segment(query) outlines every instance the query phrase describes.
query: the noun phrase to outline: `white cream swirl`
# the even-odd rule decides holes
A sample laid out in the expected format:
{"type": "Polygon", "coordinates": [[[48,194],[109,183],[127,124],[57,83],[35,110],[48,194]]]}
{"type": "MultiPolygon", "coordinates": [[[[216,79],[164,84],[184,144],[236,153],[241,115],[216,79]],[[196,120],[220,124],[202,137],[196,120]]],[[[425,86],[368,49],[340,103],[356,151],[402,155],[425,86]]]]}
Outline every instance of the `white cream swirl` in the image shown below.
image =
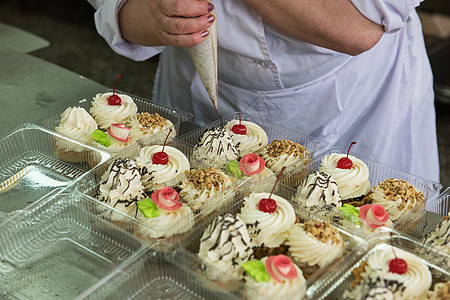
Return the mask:
{"type": "Polygon", "coordinates": [[[140,226],[140,232],[143,236],[147,236],[153,238],[158,238],[162,237],[167,238],[177,234],[181,234],[186,232],[192,228],[194,223],[194,215],[190,208],[183,204],[179,209],[175,210],[169,210],[158,208],[160,215],[157,217],[150,218],[146,218],[140,211],[136,218],[143,223],[143,226],[140,226]]]}
{"type": "Polygon", "coordinates": [[[242,277],[242,272],[239,264],[248,261],[253,253],[253,246],[245,225],[241,219],[230,214],[217,217],[206,229],[201,237],[198,257],[211,265],[214,265],[221,274],[216,274],[212,271],[208,272],[210,278],[215,278],[225,276],[229,279],[237,279],[242,277]]]}
{"type": "MultiPolygon", "coordinates": [[[[450,219],[449,217],[438,224],[434,230],[426,235],[423,239],[423,243],[429,246],[437,247],[441,250],[445,252],[450,255],[450,219]]],[[[447,215],[450,217],[450,213],[447,215]]]]}
{"type": "Polygon", "coordinates": [[[317,265],[321,268],[327,265],[343,253],[344,243],[339,235],[337,235],[337,241],[329,239],[325,242],[318,239],[304,229],[304,224],[296,223],[289,232],[287,237],[286,244],[289,245],[289,252],[294,259],[303,263],[307,263],[309,266],[313,266],[317,265]]]}
{"type": "Polygon", "coordinates": [[[325,205],[323,204],[333,205],[337,207],[341,207],[342,205],[337,184],[332,175],[327,174],[322,172],[315,172],[308,175],[308,177],[301,182],[297,189],[297,200],[301,203],[305,203],[308,207],[316,205],[325,205]]]}
{"type": "Polygon", "coordinates": [[[351,169],[343,169],[337,168],[337,164],[340,159],[346,157],[345,154],[332,153],[324,156],[318,171],[332,175],[338,185],[340,197],[344,200],[359,197],[365,195],[370,191],[369,170],[366,164],[361,160],[351,155],[347,156],[353,161],[353,165],[351,169]]]}
{"type": "Polygon", "coordinates": [[[114,93],[109,92],[103,94],[99,93],[93,98],[92,105],[90,112],[100,128],[105,129],[109,127],[114,123],[123,123],[129,125],[132,117],[136,115],[137,111],[137,107],[133,100],[130,96],[122,94],[117,94],[121,99],[121,105],[108,105],[108,98],[114,93]]]}
{"type": "Polygon", "coordinates": [[[179,194],[183,201],[195,212],[201,211],[205,214],[211,213],[222,201],[224,197],[232,191],[232,187],[233,181],[230,177],[220,170],[212,168],[207,168],[198,170],[206,174],[204,182],[199,182],[199,179],[192,171],[184,178],[179,186],[180,190],[179,194]]]}
{"type": "Polygon", "coordinates": [[[169,157],[168,163],[164,165],[160,164],[153,164],[152,159],[154,154],[163,150],[163,146],[159,145],[155,145],[142,148],[139,156],[136,160],[137,164],[141,167],[142,181],[147,192],[157,190],[166,186],[174,187],[180,183],[185,177],[185,171],[190,170],[190,163],[186,156],[178,149],[167,145],[164,147],[164,151],[169,157]]]}
{"type": "Polygon", "coordinates": [[[101,201],[133,217],[136,217],[138,213],[136,202],[145,199],[146,197],[143,186],[141,182],[141,177],[138,166],[131,160],[127,159],[123,160],[119,158],[112,163],[102,177],[101,180],[98,193],[96,197],[101,201]]]}
{"type": "Polygon", "coordinates": [[[241,124],[245,126],[247,130],[245,135],[237,134],[232,131],[232,126],[239,124],[239,120],[231,120],[225,127],[228,133],[231,137],[239,153],[240,158],[241,157],[249,153],[256,153],[266,146],[267,146],[268,142],[268,138],[266,132],[258,125],[252,122],[246,121],[241,121],[241,124]]]}
{"type": "Polygon", "coordinates": [[[392,247],[387,245],[386,248],[376,251],[368,258],[365,272],[361,274],[362,278],[368,282],[370,275],[377,275],[381,278],[401,282],[405,288],[403,295],[406,299],[422,299],[431,286],[432,280],[431,272],[425,262],[414,254],[407,252],[396,247],[392,247]],[[391,260],[395,258],[393,248],[397,257],[406,261],[407,265],[407,271],[403,274],[394,273],[389,271],[389,264],[391,260]]]}
{"type": "Polygon", "coordinates": [[[110,152],[118,152],[127,148],[135,144],[136,144],[136,140],[132,138],[125,142],[119,140],[111,136],[107,133],[106,133],[111,144],[107,147],[95,141],[93,142],[95,146],[110,152]]]}
{"type": "MultiPolygon", "coordinates": [[[[294,266],[297,272],[298,276],[293,279],[289,279],[278,282],[272,278],[271,278],[269,282],[258,282],[250,276],[246,276],[246,293],[249,299],[256,299],[260,300],[267,299],[302,299],[306,292],[306,281],[300,268],[294,264],[294,266]]],[[[268,257],[264,257],[261,261],[265,263],[268,257]]]]}
{"type": "Polygon", "coordinates": [[[238,215],[246,224],[251,237],[256,245],[259,246],[264,245],[268,247],[278,247],[284,242],[287,232],[295,222],[296,216],[292,205],[282,197],[275,195],[270,196],[270,199],[274,199],[277,205],[275,212],[270,213],[259,210],[259,201],[264,198],[268,199],[270,194],[268,193],[251,193],[249,196],[244,198],[244,205],[238,215]]]}
{"type": "MultiPolygon", "coordinates": [[[[93,132],[97,129],[97,123],[92,117],[84,108],[78,107],[68,107],[61,115],[61,119],[59,125],[55,129],[56,131],[69,137],[75,140],[83,142],[89,144],[94,141],[91,136],[93,132]]],[[[77,151],[81,151],[84,149],[82,147],[66,141],[62,140],[57,140],[56,144],[58,148],[63,148],[68,150],[77,151]]]]}

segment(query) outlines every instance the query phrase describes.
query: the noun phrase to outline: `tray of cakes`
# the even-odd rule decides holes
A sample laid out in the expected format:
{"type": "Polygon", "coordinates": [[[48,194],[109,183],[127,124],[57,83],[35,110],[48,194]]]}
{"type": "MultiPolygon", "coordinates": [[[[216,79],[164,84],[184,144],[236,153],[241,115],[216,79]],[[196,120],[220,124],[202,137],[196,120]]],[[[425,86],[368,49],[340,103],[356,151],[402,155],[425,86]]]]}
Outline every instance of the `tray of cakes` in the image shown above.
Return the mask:
{"type": "Polygon", "coordinates": [[[24,124],[0,140],[0,222],[56,190],[66,187],[83,176],[97,166],[102,164],[110,158],[110,154],[106,152],[78,142],[39,126],[31,124],[24,124]]]}
{"type": "Polygon", "coordinates": [[[46,128],[57,132],[70,138],[101,149],[110,153],[115,154],[136,143],[143,143],[159,135],[165,135],[169,129],[173,129],[171,135],[175,137],[179,131],[180,123],[191,119],[193,114],[178,110],[123,92],[113,90],[95,94],[91,100],[83,99],[66,108],[59,110],[36,121],[35,123],[46,128]]]}

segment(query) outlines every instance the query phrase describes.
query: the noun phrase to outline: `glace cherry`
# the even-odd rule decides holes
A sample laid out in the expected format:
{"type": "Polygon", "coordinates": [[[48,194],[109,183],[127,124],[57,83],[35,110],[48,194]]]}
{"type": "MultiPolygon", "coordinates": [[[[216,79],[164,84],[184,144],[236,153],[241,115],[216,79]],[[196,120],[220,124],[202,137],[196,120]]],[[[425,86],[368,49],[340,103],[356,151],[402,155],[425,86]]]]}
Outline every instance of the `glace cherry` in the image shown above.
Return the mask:
{"type": "Polygon", "coordinates": [[[259,201],[258,208],[259,210],[263,212],[272,213],[276,210],[277,206],[277,204],[275,200],[271,199],[271,197],[276,186],[283,171],[284,171],[285,167],[283,167],[278,175],[278,176],[270,194],[268,198],[263,198],[259,201]]]}
{"type": "Polygon", "coordinates": [[[349,153],[350,149],[353,145],[357,143],[358,142],[352,142],[349,147],[347,153],[347,157],[340,158],[337,164],[337,168],[344,169],[351,169],[353,165],[353,164],[352,160],[348,158],[349,153]]]}
{"type": "Polygon", "coordinates": [[[391,231],[390,237],[390,241],[393,253],[394,253],[395,258],[390,261],[389,264],[389,271],[393,273],[400,274],[405,274],[407,271],[408,267],[407,262],[403,259],[397,257],[395,252],[394,250],[392,238],[393,234],[391,231]]]}
{"type": "Polygon", "coordinates": [[[245,125],[241,124],[241,116],[238,112],[239,120],[239,124],[237,124],[233,125],[231,130],[232,130],[233,133],[241,135],[246,135],[247,131],[247,129],[245,125]]]}
{"type": "Polygon", "coordinates": [[[164,150],[167,140],[169,136],[172,131],[172,129],[170,129],[168,134],[167,135],[163,145],[162,151],[161,152],[157,152],[153,155],[152,159],[152,163],[154,164],[161,165],[165,165],[169,162],[169,158],[168,154],[164,152],[164,150]]]}
{"type": "Polygon", "coordinates": [[[115,95],[115,90],[117,81],[121,76],[121,74],[119,74],[116,79],[114,86],[113,93],[112,95],[108,97],[108,104],[112,106],[117,106],[121,105],[121,99],[116,93],[115,95]]]}

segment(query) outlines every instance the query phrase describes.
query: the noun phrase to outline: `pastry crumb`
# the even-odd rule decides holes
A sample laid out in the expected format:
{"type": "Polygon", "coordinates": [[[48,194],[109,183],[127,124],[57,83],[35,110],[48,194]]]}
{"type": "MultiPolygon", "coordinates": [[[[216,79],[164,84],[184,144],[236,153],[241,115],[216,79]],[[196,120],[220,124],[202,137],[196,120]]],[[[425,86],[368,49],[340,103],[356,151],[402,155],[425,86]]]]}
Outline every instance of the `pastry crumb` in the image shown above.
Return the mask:
{"type": "Polygon", "coordinates": [[[402,204],[400,204],[399,209],[404,209],[410,199],[414,199],[419,202],[423,201],[424,197],[423,193],[419,191],[411,184],[407,180],[395,179],[391,178],[384,181],[385,182],[380,182],[378,186],[383,189],[386,201],[396,201],[400,198],[402,200],[402,204]]]}
{"type": "Polygon", "coordinates": [[[292,141],[288,140],[283,140],[276,139],[266,146],[266,150],[268,155],[273,157],[277,157],[283,154],[292,155],[297,156],[301,158],[306,156],[309,154],[305,147],[304,146],[292,141]]]}
{"type": "Polygon", "coordinates": [[[137,119],[142,127],[147,128],[152,128],[163,127],[167,125],[167,120],[163,117],[161,116],[157,113],[151,114],[147,112],[142,112],[144,113],[138,113],[137,115],[137,119]]]}
{"type": "Polygon", "coordinates": [[[303,224],[303,229],[304,227],[305,232],[310,233],[313,237],[322,242],[326,244],[329,240],[334,244],[339,244],[342,242],[341,237],[338,230],[331,225],[330,221],[324,222],[315,221],[309,220],[303,224]]]}

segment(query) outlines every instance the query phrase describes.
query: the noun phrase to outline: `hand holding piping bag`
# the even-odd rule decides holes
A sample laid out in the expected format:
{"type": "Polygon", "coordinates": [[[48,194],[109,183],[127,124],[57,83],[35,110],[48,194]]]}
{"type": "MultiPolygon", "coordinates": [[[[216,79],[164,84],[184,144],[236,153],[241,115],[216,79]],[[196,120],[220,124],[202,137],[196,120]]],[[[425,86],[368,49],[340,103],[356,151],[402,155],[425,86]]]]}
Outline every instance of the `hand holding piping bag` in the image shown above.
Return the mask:
{"type": "MultiPolygon", "coordinates": [[[[217,22],[214,22],[210,28],[208,37],[200,44],[193,46],[187,47],[189,53],[192,59],[196,69],[217,112],[218,110],[218,80],[217,57],[217,22]]],[[[211,12],[216,18],[216,13],[215,9],[211,12]]],[[[208,0],[211,4],[212,0],[208,0]]]]}

